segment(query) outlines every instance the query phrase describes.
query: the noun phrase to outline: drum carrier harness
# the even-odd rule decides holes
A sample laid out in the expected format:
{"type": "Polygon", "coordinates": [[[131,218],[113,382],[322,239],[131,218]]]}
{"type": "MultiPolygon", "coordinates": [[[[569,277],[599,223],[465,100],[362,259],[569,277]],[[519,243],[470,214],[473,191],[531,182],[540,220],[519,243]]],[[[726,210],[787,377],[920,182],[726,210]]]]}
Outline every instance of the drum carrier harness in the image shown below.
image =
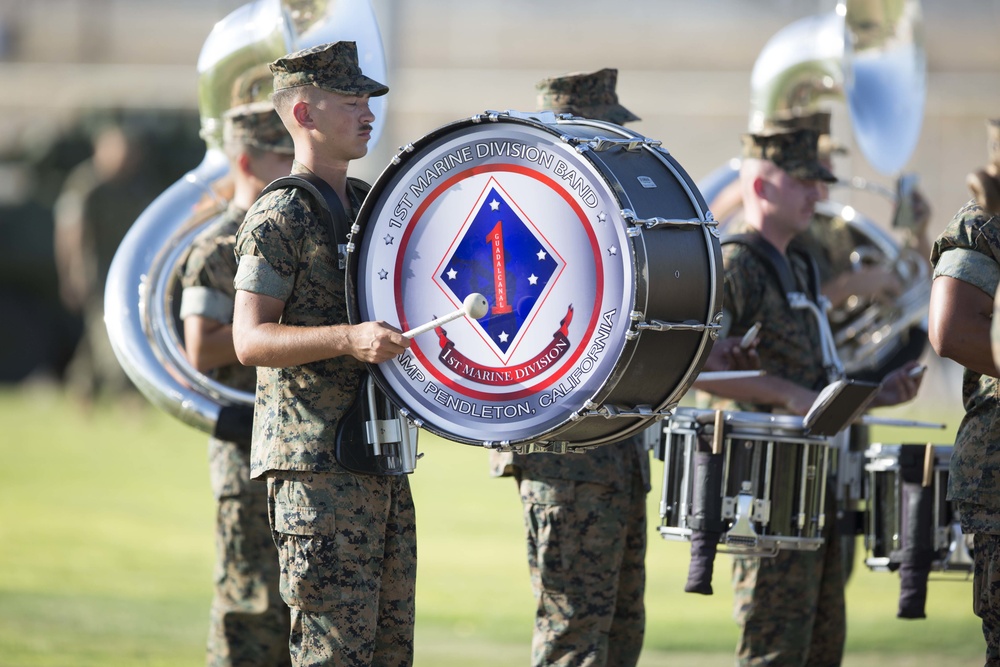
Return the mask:
{"type": "Polygon", "coordinates": [[[839,358],[826,314],[830,304],[827,298],[821,294],[819,269],[814,259],[808,252],[792,243],[788,248],[788,253],[801,258],[809,268],[808,294],[799,289],[788,260],[772,245],[757,233],[732,234],[722,239],[722,245],[739,244],[750,250],[762,261],[779,284],[789,306],[795,310],[807,309],[813,314],[820,332],[822,358],[828,382],[833,382],[844,378],[845,373],[839,358]]]}
{"type": "MultiPolygon", "coordinates": [[[[357,392],[357,398],[339,421],[336,429],[334,455],[339,464],[351,472],[372,475],[398,475],[412,472],[416,464],[418,431],[377,386],[371,374],[366,372],[357,392]]],[[[311,172],[278,178],[263,189],[260,196],[278,189],[297,188],[305,192],[316,202],[327,225],[337,258],[337,269],[343,273],[346,268],[346,253],[351,234],[356,231],[349,223],[340,198],[328,183],[311,172]]],[[[361,180],[348,177],[348,189],[354,187],[367,195],[371,186],[361,180]]]]}

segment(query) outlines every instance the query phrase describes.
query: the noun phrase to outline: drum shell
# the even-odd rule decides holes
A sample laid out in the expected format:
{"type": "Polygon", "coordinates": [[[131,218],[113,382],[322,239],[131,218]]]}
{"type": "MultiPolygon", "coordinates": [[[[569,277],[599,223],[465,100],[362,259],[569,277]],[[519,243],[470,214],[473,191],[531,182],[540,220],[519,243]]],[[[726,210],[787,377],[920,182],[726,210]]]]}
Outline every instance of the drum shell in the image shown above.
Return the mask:
{"type": "MultiPolygon", "coordinates": [[[[895,571],[902,563],[900,555],[906,530],[903,496],[903,485],[908,482],[921,482],[904,472],[903,457],[909,455],[923,459],[926,444],[872,444],[865,453],[865,499],[866,503],[865,522],[866,566],[875,571],[895,571]]],[[[931,567],[935,570],[967,572],[971,569],[971,562],[959,523],[957,509],[947,498],[948,475],[953,446],[935,445],[933,449],[934,460],[930,484],[933,508],[931,514],[934,553],[931,567]]]]}
{"type": "MultiPolygon", "coordinates": [[[[640,138],[634,151],[620,145],[593,151],[585,145],[574,149],[600,176],[614,205],[608,208],[606,224],[615,226],[622,240],[616,249],[624,256],[631,299],[616,312],[629,329],[615,344],[615,363],[600,384],[576,395],[581,408],[556,422],[518,429],[450,423],[425,395],[406,394],[404,378],[392,364],[371,368],[381,389],[424,428],[451,440],[472,444],[565,443],[568,448],[582,448],[615,442],[642,431],[676,404],[693,382],[710,351],[721,310],[721,262],[718,242],[706,206],[692,180],[670,155],[621,127],[609,123],[563,118],[548,124],[518,117],[498,119],[503,130],[509,122],[519,133],[541,131],[554,135],[554,140],[571,145],[601,137],[640,138]],[[674,227],[631,224],[620,213],[627,209],[633,216],[692,220],[698,224],[674,227]],[[638,326],[651,320],[696,324],[691,330],[654,331],[638,326]],[[654,180],[655,188],[639,185],[654,180]]],[[[381,318],[402,328],[419,324],[400,308],[388,318],[378,311],[381,301],[373,295],[370,261],[382,237],[384,225],[400,185],[420,167],[422,158],[482,130],[482,118],[458,122],[438,129],[402,151],[375,184],[362,209],[347,255],[349,319],[354,323],[381,318]]],[[[424,337],[415,344],[430,359],[433,346],[424,337]]],[[[416,215],[398,226],[417,227],[416,215]]]]}

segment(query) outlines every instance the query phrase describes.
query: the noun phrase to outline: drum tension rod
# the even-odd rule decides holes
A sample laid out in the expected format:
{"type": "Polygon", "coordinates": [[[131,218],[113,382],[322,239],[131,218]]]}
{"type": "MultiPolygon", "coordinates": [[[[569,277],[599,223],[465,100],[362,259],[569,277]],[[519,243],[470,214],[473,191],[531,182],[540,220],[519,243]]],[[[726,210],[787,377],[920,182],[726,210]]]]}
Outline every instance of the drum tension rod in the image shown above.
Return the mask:
{"type": "Polygon", "coordinates": [[[636,329],[640,331],[648,330],[653,331],[689,331],[704,332],[702,331],[718,332],[721,328],[721,324],[709,323],[674,323],[657,320],[651,320],[647,322],[640,322],[636,323],[636,329]]]}
{"type": "Polygon", "coordinates": [[[617,139],[605,137],[596,137],[592,139],[587,139],[563,134],[560,139],[569,144],[577,147],[578,151],[590,149],[599,152],[618,147],[622,147],[631,152],[636,152],[645,147],[660,147],[663,142],[643,137],[638,137],[623,139],[617,139]]]}
{"type": "Polygon", "coordinates": [[[673,219],[657,217],[642,219],[638,218],[632,209],[622,209],[621,216],[626,223],[633,226],[629,231],[629,235],[637,235],[641,230],[638,228],[653,229],[660,227],[695,227],[704,226],[713,228],[718,226],[718,222],[712,218],[704,220],[695,218],[689,219],[673,219]]]}
{"type": "Polygon", "coordinates": [[[677,406],[673,404],[657,411],[650,405],[638,405],[631,408],[613,405],[599,405],[589,400],[585,405],[588,411],[580,412],[570,418],[574,420],[590,417],[603,417],[607,419],[618,418],[634,418],[639,417],[646,418],[650,417],[663,418],[671,415],[677,406]]]}

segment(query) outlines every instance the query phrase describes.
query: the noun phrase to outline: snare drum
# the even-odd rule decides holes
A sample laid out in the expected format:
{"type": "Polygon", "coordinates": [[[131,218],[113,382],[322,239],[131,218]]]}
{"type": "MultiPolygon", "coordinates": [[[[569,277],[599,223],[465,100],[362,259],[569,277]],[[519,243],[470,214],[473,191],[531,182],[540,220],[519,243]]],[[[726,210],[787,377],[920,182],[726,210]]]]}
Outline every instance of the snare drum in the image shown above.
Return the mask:
{"type": "Polygon", "coordinates": [[[707,518],[721,535],[719,550],[741,555],[774,556],[779,549],[816,550],[823,544],[822,532],[826,522],[827,473],[834,455],[830,438],[806,435],[801,417],[761,413],[723,412],[721,442],[715,434],[716,411],[679,408],[669,419],[664,429],[665,437],[656,455],[664,462],[660,533],[665,539],[689,541],[693,530],[700,529],[693,510],[697,506],[717,508],[717,515],[707,518]],[[697,455],[713,451],[721,458],[711,476],[696,470],[697,455]],[[704,498],[700,485],[717,490],[718,497],[704,498]]]}
{"type": "Polygon", "coordinates": [[[895,571],[904,561],[907,535],[920,534],[927,535],[927,548],[933,550],[931,570],[968,573],[972,570],[973,562],[961,530],[956,507],[946,499],[950,459],[954,447],[945,445],[933,445],[931,458],[927,456],[927,446],[922,444],[873,444],[865,452],[866,488],[865,543],[868,554],[864,563],[873,571],[895,571]],[[924,513],[908,512],[904,498],[905,484],[925,486],[930,494],[929,506],[924,513]],[[918,518],[924,525],[908,525],[908,514],[918,518]]]}
{"type": "Polygon", "coordinates": [[[555,115],[490,112],[445,126],[402,150],[377,180],[358,217],[347,252],[347,293],[351,323],[381,319],[405,331],[458,310],[468,294],[482,293],[490,304],[488,314],[479,320],[461,318],[415,337],[406,353],[371,370],[381,388],[420,426],[453,441],[522,451],[526,446],[583,448],[614,442],[638,433],[671,410],[694,381],[709,352],[721,320],[721,258],[715,224],[691,178],[658,143],[611,123],[555,115]]]}

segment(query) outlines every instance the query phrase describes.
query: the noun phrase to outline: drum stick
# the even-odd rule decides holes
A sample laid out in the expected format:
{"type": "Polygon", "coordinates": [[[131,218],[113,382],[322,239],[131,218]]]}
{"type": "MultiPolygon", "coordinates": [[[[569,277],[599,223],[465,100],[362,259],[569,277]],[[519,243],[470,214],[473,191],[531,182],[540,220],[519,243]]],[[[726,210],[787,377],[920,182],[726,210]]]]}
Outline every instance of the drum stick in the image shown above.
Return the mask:
{"type": "Polygon", "coordinates": [[[762,326],[762,322],[758,321],[747,331],[741,339],[739,347],[743,349],[748,349],[757,339],[762,326]]]}
{"type": "Polygon", "coordinates": [[[723,441],[724,440],[723,435],[724,412],[721,410],[717,410],[715,414],[713,439],[712,444],[712,452],[714,455],[718,455],[722,453],[723,441]]]}
{"type": "Polygon", "coordinates": [[[706,371],[701,373],[696,377],[696,381],[701,382],[705,382],[727,380],[734,380],[758,377],[765,375],[764,370],[748,370],[744,371],[706,371]]]}
{"type": "Polygon", "coordinates": [[[944,429],[947,425],[943,423],[924,422],[920,421],[878,417],[870,415],[862,415],[859,419],[855,420],[856,424],[906,427],[944,429]]]}
{"type": "Polygon", "coordinates": [[[922,485],[925,489],[932,485],[934,469],[934,451],[933,444],[927,443],[925,448],[924,465],[922,485]]]}
{"type": "Polygon", "coordinates": [[[406,338],[411,339],[420,334],[459,318],[463,316],[467,316],[473,319],[479,319],[486,315],[489,307],[486,299],[482,294],[476,293],[471,293],[464,300],[461,308],[449,314],[437,318],[402,334],[406,338]]]}

